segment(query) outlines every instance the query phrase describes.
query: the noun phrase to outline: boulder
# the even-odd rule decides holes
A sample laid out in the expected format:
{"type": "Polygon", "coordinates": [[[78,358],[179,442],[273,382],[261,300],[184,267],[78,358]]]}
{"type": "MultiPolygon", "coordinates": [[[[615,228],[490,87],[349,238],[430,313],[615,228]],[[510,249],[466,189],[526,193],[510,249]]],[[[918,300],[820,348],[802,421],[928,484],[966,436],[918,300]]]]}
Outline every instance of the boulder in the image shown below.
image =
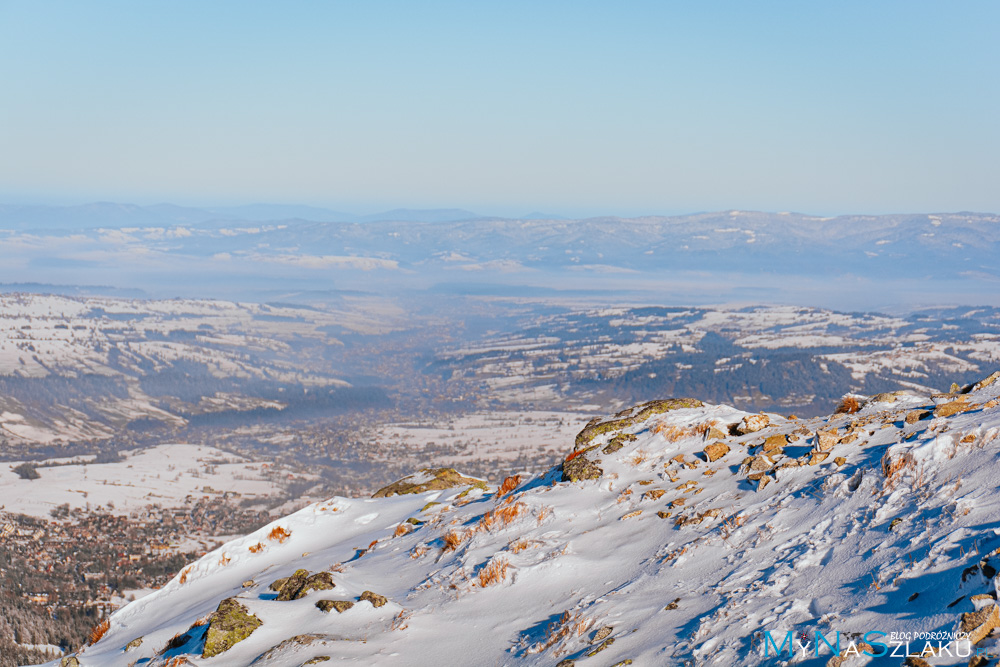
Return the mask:
{"type": "Polygon", "coordinates": [[[371,591],[365,590],[359,598],[359,600],[364,600],[370,602],[372,606],[377,608],[383,606],[388,602],[387,598],[371,591]]]}
{"type": "Polygon", "coordinates": [[[315,606],[321,610],[328,613],[332,610],[336,610],[338,613],[342,613],[354,606],[354,602],[346,600],[324,600],[326,599],[317,601],[315,606]]]}
{"type": "Polygon", "coordinates": [[[263,623],[235,598],[227,598],[220,602],[217,609],[209,618],[208,629],[205,635],[205,644],[202,656],[206,658],[210,658],[223,653],[245,639],[263,623]]]}
{"type": "Polygon", "coordinates": [[[603,474],[603,469],[595,462],[588,459],[585,453],[581,453],[562,463],[562,482],[574,482],[578,481],[599,479],[603,474]]]}
{"type": "Polygon", "coordinates": [[[739,435],[744,435],[762,430],[770,424],[770,417],[765,414],[747,415],[737,426],[736,430],[739,435]]]}
{"type": "Polygon", "coordinates": [[[839,439],[836,430],[829,431],[817,430],[815,437],[815,450],[822,452],[828,451],[831,449],[838,443],[839,439]]]}
{"type": "Polygon", "coordinates": [[[720,442],[716,442],[705,446],[704,452],[709,461],[713,462],[721,458],[731,450],[725,443],[720,442]]]}
{"type": "Polygon", "coordinates": [[[763,444],[763,452],[769,452],[781,449],[788,444],[788,438],[784,435],[773,435],[766,438],[763,444]]]}

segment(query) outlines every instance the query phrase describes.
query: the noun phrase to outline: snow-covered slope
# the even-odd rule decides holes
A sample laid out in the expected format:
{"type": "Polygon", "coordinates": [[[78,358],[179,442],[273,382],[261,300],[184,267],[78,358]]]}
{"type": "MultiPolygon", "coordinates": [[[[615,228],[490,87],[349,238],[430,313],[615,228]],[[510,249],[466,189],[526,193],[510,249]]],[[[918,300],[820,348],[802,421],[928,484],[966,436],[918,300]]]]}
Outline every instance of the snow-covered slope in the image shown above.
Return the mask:
{"type": "MultiPolygon", "coordinates": [[[[859,641],[867,635],[870,652],[898,651],[888,633],[909,633],[911,652],[924,648],[918,633],[985,632],[995,623],[996,572],[1000,565],[1000,409],[1000,372],[960,394],[859,396],[859,411],[808,420],[747,413],[694,401],[654,402],[591,423],[578,437],[566,463],[542,476],[511,481],[499,490],[465,479],[452,488],[366,500],[336,498],[317,503],[210,553],[155,593],[114,613],[104,637],[76,654],[80,665],[289,665],[346,662],[363,665],[776,665],[774,653],[787,639],[795,639],[795,664],[826,665],[833,655],[823,643],[816,656],[816,631],[846,654],[845,666],[867,664],[859,641]],[[799,657],[799,640],[809,642],[805,659],[799,657]]],[[[967,665],[969,647],[951,643],[952,656],[926,657],[928,664],[967,665]]],[[[427,484],[434,476],[425,471],[407,481],[427,484]]],[[[978,647],[998,651],[996,639],[987,636],[978,647]]]]}

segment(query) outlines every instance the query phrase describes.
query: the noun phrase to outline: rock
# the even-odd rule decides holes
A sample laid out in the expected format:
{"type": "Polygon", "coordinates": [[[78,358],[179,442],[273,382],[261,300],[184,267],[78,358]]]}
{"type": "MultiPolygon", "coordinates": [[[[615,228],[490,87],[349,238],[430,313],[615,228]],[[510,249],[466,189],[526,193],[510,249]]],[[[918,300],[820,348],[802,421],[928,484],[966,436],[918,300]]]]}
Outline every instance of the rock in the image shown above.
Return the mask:
{"type": "Polygon", "coordinates": [[[859,436],[855,433],[849,433],[839,440],[841,444],[850,444],[854,442],[859,436]]]}
{"type": "Polygon", "coordinates": [[[657,500],[665,494],[665,490],[661,489],[651,489],[643,494],[642,498],[644,499],[657,500]]]}
{"type": "Polygon", "coordinates": [[[284,584],[288,581],[288,577],[280,578],[274,581],[268,586],[269,590],[273,591],[278,592],[283,588],[284,584]]]}
{"type": "Polygon", "coordinates": [[[898,525],[902,524],[903,522],[902,518],[896,517],[898,518],[893,518],[891,522],[890,523],[889,530],[890,532],[898,525]]]}
{"type": "Polygon", "coordinates": [[[80,667],[80,663],[78,659],[74,656],[67,656],[62,658],[60,662],[60,667],[80,667]]]}
{"type": "Polygon", "coordinates": [[[812,452],[809,460],[807,465],[817,465],[825,460],[829,457],[829,452],[812,452]]]}
{"type": "Polygon", "coordinates": [[[331,660],[331,656],[321,655],[310,659],[303,663],[303,666],[317,664],[321,662],[325,662],[331,660]]]}
{"type": "Polygon", "coordinates": [[[595,462],[587,458],[584,452],[562,463],[562,481],[567,482],[573,482],[598,479],[603,475],[603,469],[595,462]]]}
{"type": "Polygon", "coordinates": [[[239,603],[236,598],[227,598],[220,602],[217,609],[209,618],[208,629],[205,635],[205,644],[202,656],[206,658],[210,658],[223,653],[251,635],[263,623],[257,617],[249,613],[246,607],[239,603]]]}
{"type": "Polygon", "coordinates": [[[664,610],[674,610],[678,609],[681,598],[676,598],[674,601],[665,606],[664,610]]]}
{"type": "Polygon", "coordinates": [[[317,601],[315,606],[321,610],[328,613],[332,610],[336,610],[338,613],[342,613],[354,606],[354,602],[346,600],[324,600],[326,599],[317,601]]]}
{"type": "Polygon", "coordinates": [[[615,638],[608,638],[592,651],[586,653],[587,657],[591,657],[608,648],[615,642],[615,638]]]}
{"type": "Polygon", "coordinates": [[[308,570],[302,569],[297,569],[293,575],[283,580],[282,584],[278,592],[277,601],[288,601],[297,599],[309,576],[308,570]]]}
{"type": "Polygon", "coordinates": [[[671,512],[663,511],[661,510],[656,513],[659,518],[664,519],[668,518],[671,516],[671,512]]]}
{"type": "Polygon", "coordinates": [[[974,612],[963,613],[961,617],[961,624],[960,631],[965,632],[969,634],[969,640],[972,644],[976,644],[988,635],[992,630],[1000,625],[1000,607],[994,604],[974,612]]]}
{"type": "Polygon", "coordinates": [[[592,640],[592,643],[603,641],[606,638],[613,632],[613,626],[605,626],[597,630],[592,640]]]}
{"type": "Polygon", "coordinates": [[[978,382],[972,387],[972,391],[978,391],[992,384],[998,380],[1000,380],[1000,371],[996,371],[986,378],[978,382]]]}
{"type": "Polygon", "coordinates": [[[962,399],[939,405],[934,409],[934,417],[946,417],[950,416],[971,410],[974,406],[967,404],[964,399],[962,399]]]}
{"type": "Polygon", "coordinates": [[[773,435],[766,438],[763,444],[763,450],[766,454],[775,450],[780,450],[789,443],[786,435],[773,435]]]}
{"type": "Polygon", "coordinates": [[[837,457],[834,459],[834,463],[839,467],[845,465],[847,461],[845,457],[837,457]]]}
{"type": "Polygon", "coordinates": [[[565,659],[557,663],[556,667],[575,667],[575,661],[571,659],[565,659]]]}
{"type": "Polygon", "coordinates": [[[905,418],[905,423],[910,424],[916,423],[917,421],[925,419],[931,417],[931,412],[927,410],[914,410],[909,412],[908,412],[905,418]]]}
{"type": "Polygon", "coordinates": [[[707,430],[705,437],[706,440],[718,440],[725,439],[728,434],[724,431],[713,425],[707,430]]]}
{"type": "Polygon", "coordinates": [[[621,449],[628,443],[637,440],[636,434],[626,433],[625,433],[614,436],[602,450],[603,454],[611,454],[621,449]]]}
{"type": "Polygon", "coordinates": [[[730,448],[725,444],[721,442],[716,442],[705,446],[704,452],[709,461],[713,462],[721,458],[730,451],[730,448]]]}
{"type": "Polygon", "coordinates": [[[893,391],[895,392],[881,393],[871,396],[866,403],[894,403],[901,396],[905,395],[905,392],[901,391],[893,391]]]}
{"type": "Polygon", "coordinates": [[[359,598],[359,601],[364,600],[369,601],[372,605],[372,606],[377,608],[383,606],[388,602],[387,598],[371,591],[365,590],[359,598]]]}
{"type": "Polygon", "coordinates": [[[906,658],[902,664],[906,667],[932,667],[928,662],[921,658],[911,655],[906,658]]]}
{"type": "Polygon", "coordinates": [[[124,651],[131,651],[141,646],[143,641],[143,637],[138,637],[128,642],[125,647],[124,651]]]}
{"type": "Polygon", "coordinates": [[[770,424],[769,416],[765,414],[759,414],[755,415],[748,415],[737,425],[736,430],[739,435],[744,435],[762,430],[770,424]]]}
{"type": "Polygon", "coordinates": [[[626,667],[633,664],[633,661],[630,659],[627,659],[620,661],[610,666],[612,667],[626,667]]]}
{"type": "Polygon", "coordinates": [[[758,480],[757,491],[762,491],[771,481],[771,477],[764,475],[758,480]]]}
{"type": "Polygon", "coordinates": [[[620,418],[600,422],[600,418],[596,418],[577,434],[575,441],[575,450],[583,449],[595,438],[606,433],[617,431],[644,421],[654,415],[677,409],[702,407],[703,403],[697,399],[689,398],[672,398],[674,399],[656,400],[635,406],[626,411],[622,411],[617,415],[627,415],[620,418]]]}
{"type": "Polygon", "coordinates": [[[253,587],[257,584],[254,580],[250,579],[251,580],[247,580],[242,583],[242,588],[249,588],[253,587]]]}
{"type": "Polygon", "coordinates": [[[830,450],[838,443],[839,439],[836,430],[828,431],[820,430],[816,432],[815,439],[815,447],[816,451],[824,452],[830,450]]]}
{"type": "Polygon", "coordinates": [[[390,497],[396,495],[416,494],[428,491],[445,489],[464,486],[470,486],[484,490],[488,489],[486,482],[479,479],[463,476],[452,468],[425,468],[414,474],[403,478],[379,490],[373,494],[372,498],[390,497]]]}

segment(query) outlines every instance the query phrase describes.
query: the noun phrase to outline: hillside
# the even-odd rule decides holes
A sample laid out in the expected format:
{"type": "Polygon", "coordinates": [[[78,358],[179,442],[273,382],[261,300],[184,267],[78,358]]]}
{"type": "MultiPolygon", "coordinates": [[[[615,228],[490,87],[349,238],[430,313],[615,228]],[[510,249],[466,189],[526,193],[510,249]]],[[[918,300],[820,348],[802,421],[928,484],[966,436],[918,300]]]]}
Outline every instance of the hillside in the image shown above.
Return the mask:
{"type": "MultiPolygon", "coordinates": [[[[303,665],[338,661],[366,665],[774,665],[774,650],[794,640],[808,642],[803,665],[866,665],[859,651],[904,653],[888,633],[910,640],[909,650],[920,653],[925,633],[967,633],[995,655],[996,594],[1000,557],[999,372],[950,394],[897,393],[846,399],[842,413],[813,419],[747,413],[686,398],[651,402],[587,424],[563,464],[538,477],[513,478],[499,489],[445,470],[419,472],[368,499],[330,498],[233,541],[186,568],[162,589],[119,610],[89,645],[63,665],[303,665]],[[834,658],[817,633],[844,652],[844,660],[834,658]]],[[[955,641],[939,656],[910,664],[969,665],[969,647],[955,641]]]]}

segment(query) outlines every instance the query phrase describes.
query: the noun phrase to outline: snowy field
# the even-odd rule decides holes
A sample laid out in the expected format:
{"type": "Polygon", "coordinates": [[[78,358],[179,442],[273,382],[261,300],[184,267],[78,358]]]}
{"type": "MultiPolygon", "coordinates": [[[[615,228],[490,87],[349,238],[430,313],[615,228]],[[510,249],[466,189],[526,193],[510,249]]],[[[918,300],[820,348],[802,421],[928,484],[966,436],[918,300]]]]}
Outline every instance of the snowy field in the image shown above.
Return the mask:
{"type": "Polygon", "coordinates": [[[227,492],[236,492],[243,496],[265,498],[282,494],[282,487],[277,481],[281,474],[272,464],[252,462],[233,454],[209,447],[180,444],[155,446],[141,451],[126,453],[123,461],[112,463],[42,467],[36,468],[41,478],[32,480],[21,479],[12,469],[19,463],[11,463],[0,474],[0,510],[48,518],[51,510],[66,503],[72,508],[109,508],[112,513],[125,515],[154,503],[163,507],[183,506],[187,497],[217,496],[227,492]]]}

